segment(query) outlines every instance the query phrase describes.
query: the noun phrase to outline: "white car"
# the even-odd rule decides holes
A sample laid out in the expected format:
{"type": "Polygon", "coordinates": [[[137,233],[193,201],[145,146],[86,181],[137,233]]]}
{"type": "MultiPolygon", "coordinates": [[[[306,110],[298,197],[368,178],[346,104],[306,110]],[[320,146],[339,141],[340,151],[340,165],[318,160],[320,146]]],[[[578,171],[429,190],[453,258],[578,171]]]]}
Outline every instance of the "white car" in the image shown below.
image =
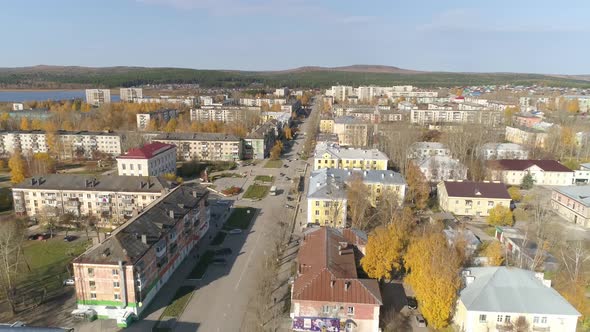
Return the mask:
{"type": "Polygon", "coordinates": [[[74,286],[75,284],[75,282],[73,278],[68,278],[63,281],[63,286],[74,286]]]}
{"type": "Polygon", "coordinates": [[[233,235],[240,234],[242,233],[242,230],[240,229],[233,229],[228,232],[230,234],[235,234],[233,235]]]}

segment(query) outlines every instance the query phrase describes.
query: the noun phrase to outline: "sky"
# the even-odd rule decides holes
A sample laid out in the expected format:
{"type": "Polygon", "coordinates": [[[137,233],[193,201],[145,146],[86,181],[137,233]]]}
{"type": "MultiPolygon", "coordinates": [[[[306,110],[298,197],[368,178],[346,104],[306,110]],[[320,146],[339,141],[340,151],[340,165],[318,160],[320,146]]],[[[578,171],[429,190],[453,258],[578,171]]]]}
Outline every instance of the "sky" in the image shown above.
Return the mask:
{"type": "Polygon", "coordinates": [[[563,74],[590,74],[590,18],[590,1],[502,0],[483,1],[423,0],[122,0],[0,0],[0,67],[17,67],[37,65],[120,66],[178,67],[204,69],[276,70],[307,66],[343,66],[355,64],[377,64],[417,70],[467,72],[517,72],[563,74]]]}

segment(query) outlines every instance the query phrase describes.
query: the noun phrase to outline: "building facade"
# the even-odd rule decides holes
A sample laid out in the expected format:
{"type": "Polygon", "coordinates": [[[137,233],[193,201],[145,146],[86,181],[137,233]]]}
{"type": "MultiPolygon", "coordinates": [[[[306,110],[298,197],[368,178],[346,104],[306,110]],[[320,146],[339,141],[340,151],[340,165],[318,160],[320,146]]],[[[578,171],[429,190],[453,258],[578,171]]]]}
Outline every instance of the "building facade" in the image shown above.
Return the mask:
{"type": "Polygon", "coordinates": [[[500,160],[492,160],[487,162],[487,166],[490,173],[491,180],[496,181],[501,181],[509,185],[521,185],[524,177],[528,174],[532,175],[535,185],[562,186],[573,185],[575,172],[565,166],[554,160],[522,160],[502,159],[500,160]]]}
{"type": "Polygon", "coordinates": [[[426,179],[430,182],[437,183],[441,181],[454,180],[465,180],[467,177],[467,167],[458,160],[447,156],[439,156],[435,155],[435,156],[426,157],[421,159],[417,159],[412,161],[420,170],[426,179]]]}
{"type": "Polygon", "coordinates": [[[443,107],[444,108],[421,109],[411,109],[410,119],[411,123],[423,125],[433,124],[450,123],[473,124],[481,124],[491,126],[493,127],[501,125],[504,120],[503,112],[491,110],[461,110],[453,108],[443,107]]]}
{"type": "Polygon", "coordinates": [[[177,158],[183,160],[190,160],[194,159],[199,160],[222,161],[234,161],[243,159],[243,140],[233,135],[213,133],[167,133],[155,137],[152,141],[175,145],[177,148],[177,158]]]}
{"type": "Polygon", "coordinates": [[[244,138],[245,148],[251,150],[249,157],[244,152],[244,158],[249,159],[264,159],[270,157],[270,151],[277,141],[277,128],[278,122],[275,120],[269,120],[262,125],[255,129],[244,138]]]}
{"type": "Polygon", "coordinates": [[[137,129],[142,130],[147,130],[150,124],[150,121],[156,121],[160,124],[166,123],[173,118],[177,118],[180,113],[178,109],[162,109],[147,113],[140,113],[136,114],[137,129]]]}
{"type": "Polygon", "coordinates": [[[208,191],[202,188],[196,188],[183,185],[175,189],[157,201],[142,213],[126,222],[102,242],[92,247],[73,261],[73,268],[78,309],[93,309],[101,318],[116,319],[119,327],[126,327],[133,318],[141,315],[196,244],[200,241],[209,229],[210,213],[207,203],[208,191]]]}
{"type": "Polygon", "coordinates": [[[551,207],[555,212],[568,221],[586,227],[590,227],[590,186],[566,186],[553,189],[551,197],[551,207]]]}
{"type": "Polygon", "coordinates": [[[343,146],[358,147],[368,147],[372,144],[374,125],[357,118],[349,116],[344,116],[335,118],[334,121],[333,133],[337,134],[339,138],[339,145],[343,146]]]}
{"type": "Polygon", "coordinates": [[[143,89],[141,88],[120,88],[120,100],[123,102],[132,102],[136,100],[136,99],[140,99],[143,98],[143,89]]]}
{"type": "Polygon", "coordinates": [[[166,144],[158,142],[153,142],[138,148],[132,148],[123,155],[117,157],[117,167],[119,175],[138,176],[158,176],[166,174],[176,174],[176,146],[170,144],[166,144]]]}
{"type": "Polygon", "coordinates": [[[464,181],[443,181],[438,184],[437,189],[439,202],[439,206],[446,212],[450,212],[456,215],[466,216],[487,217],[491,209],[498,205],[510,208],[511,199],[506,187],[503,183],[478,182],[464,181]]]}
{"type": "Polygon", "coordinates": [[[325,168],[353,169],[368,170],[387,170],[388,158],[384,153],[375,149],[365,150],[367,149],[347,148],[341,148],[337,146],[331,146],[321,142],[317,144],[314,154],[314,170],[325,168]]]}
{"type": "Polygon", "coordinates": [[[529,155],[529,150],[519,144],[511,143],[488,143],[483,145],[480,149],[479,153],[485,160],[506,159],[516,159],[523,160],[528,159],[529,155]]]}
{"type": "Polygon", "coordinates": [[[445,144],[437,142],[415,142],[409,149],[407,155],[408,159],[420,159],[429,157],[434,156],[450,156],[451,154],[450,150],[445,144]]]}
{"type": "Polygon", "coordinates": [[[111,101],[111,96],[110,89],[87,89],[85,90],[86,98],[86,103],[87,103],[94,106],[99,106],[106,103],[110,103],[111,101]]]}

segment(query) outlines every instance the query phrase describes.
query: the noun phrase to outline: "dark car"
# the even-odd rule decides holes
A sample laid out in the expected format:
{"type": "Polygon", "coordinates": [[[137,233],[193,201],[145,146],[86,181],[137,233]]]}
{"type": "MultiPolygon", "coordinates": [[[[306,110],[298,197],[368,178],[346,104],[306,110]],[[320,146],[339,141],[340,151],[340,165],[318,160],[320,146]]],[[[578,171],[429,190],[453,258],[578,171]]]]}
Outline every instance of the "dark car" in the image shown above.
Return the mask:
{"type": "Polygon", "coordinates": [[[231,248],[220,248],[222,249],[215,250],[215,255],[220,256],[227,255],[231,255],[232,253],[232,252],[231,248]]]}
{"type": "Polygon", "coordinates": [[[407,297],[407,304],[408,308],[413,310],[417,309],[418,305],[417,300],[413,297],[407,297]]]}
{"type": "Polygon", "coordinates": [[[217,259],[213,259],[212,263],[216,265],[226,265],[227,263],[226,259],[222,258],[215,258],[217,259]]]}
{"type": "Polygon", "coordinates": [[[73,241],[78,237],[71,235],[66,236],[64,238],[64,242],[69,242],[73,241]]]}

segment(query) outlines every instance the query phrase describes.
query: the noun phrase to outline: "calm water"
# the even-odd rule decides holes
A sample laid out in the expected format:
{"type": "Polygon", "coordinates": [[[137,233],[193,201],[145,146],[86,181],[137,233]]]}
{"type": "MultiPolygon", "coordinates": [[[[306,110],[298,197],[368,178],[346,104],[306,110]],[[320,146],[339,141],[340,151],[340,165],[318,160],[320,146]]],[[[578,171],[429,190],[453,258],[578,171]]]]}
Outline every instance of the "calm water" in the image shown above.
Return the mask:
{"type": "MultiPolygon", "coordinates": [[[[59,100],[67,100],[79,98],[85,100],[85,90],[52,90],[50,91],[0,91],[0,102],[19,102],[32,101],[59,100]]],[[[117,95],[111,95],[112,101],[119,101],[119,96],[117,95]]]]}

